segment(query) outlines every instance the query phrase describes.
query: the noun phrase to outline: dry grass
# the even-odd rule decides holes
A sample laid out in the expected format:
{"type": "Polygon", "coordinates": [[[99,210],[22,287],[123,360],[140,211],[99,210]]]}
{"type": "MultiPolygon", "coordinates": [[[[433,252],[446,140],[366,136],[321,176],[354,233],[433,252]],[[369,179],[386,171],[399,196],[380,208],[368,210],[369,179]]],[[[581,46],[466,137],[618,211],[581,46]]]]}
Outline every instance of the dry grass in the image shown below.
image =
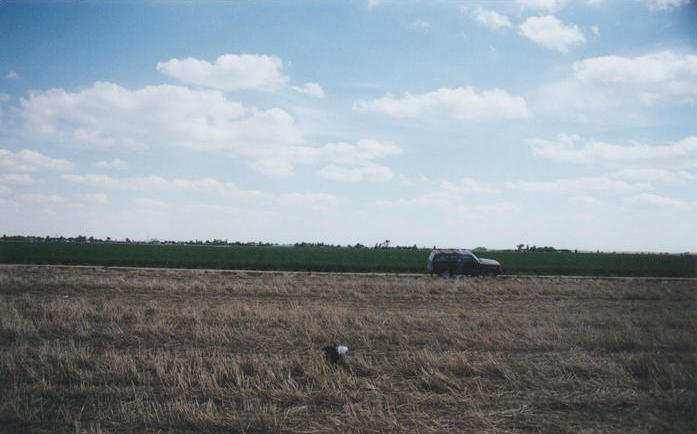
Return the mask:
{"type": "Polygon", "coordinates": [[[494,280],[468,278],[448,280],[427,277],[203,271],[1,266],[0,277],[0,429],[24,431],[154,431],[167,430],[232,431],[408,431],[431,432],[458,431],[655,431],[696,432],[697,289],[695,280],[510,278],[494,280]],[[321,347],[332,341],[349,346],[351,357],[348,369],[327,365],[321,347]]]}

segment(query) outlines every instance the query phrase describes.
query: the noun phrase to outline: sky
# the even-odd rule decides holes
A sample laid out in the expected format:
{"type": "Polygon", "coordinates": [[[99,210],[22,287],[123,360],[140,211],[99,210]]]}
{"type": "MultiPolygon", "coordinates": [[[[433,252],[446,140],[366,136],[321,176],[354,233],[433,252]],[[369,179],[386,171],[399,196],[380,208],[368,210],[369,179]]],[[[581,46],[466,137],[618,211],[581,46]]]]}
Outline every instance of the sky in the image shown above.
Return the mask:
{"type": "Polygon", "coordinates": [[[697,251],[697,0],[341,1],[176,2],[0,2],[0,233],[45,236],[89,236],[125,239],[264,241],[274,243],[315,242],[370,245],[390,239],[391,244],[467,248],[514,248],[518,243],[582,250],[675,252],[697,251]]]}

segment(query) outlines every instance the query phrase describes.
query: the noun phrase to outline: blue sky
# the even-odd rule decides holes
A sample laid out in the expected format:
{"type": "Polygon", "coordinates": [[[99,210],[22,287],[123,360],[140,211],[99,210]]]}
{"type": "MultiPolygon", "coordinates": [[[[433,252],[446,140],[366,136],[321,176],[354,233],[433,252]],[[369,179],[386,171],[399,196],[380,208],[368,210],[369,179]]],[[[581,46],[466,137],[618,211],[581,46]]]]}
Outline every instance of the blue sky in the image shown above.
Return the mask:
{"type": "Polygon", "coordinates": [[[33,3],[0,2],[0,232],[8,234],[73,235],[141,239],[220,239],[287,243],[306,241],[373,244],[388,239],[394,244],[429,246],[509,248],[521,243],[606,251],[696,251],[697,242],[697,1],[673,0],[370,1],[33,3]]]}

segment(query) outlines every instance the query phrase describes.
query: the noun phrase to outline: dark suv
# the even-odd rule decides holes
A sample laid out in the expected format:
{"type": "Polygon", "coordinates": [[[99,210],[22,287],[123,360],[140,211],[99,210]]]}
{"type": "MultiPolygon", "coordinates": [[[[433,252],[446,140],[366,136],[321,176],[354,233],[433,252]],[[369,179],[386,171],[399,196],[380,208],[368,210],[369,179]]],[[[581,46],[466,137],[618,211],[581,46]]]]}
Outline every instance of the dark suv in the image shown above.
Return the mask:
{"type": "Polygon", "coordinates": [[[433,274],[437,274],[444,277],[449,277],[455,275],[462,275],[485,276],[495,277],[503,272],[501,264],[497,260],[482,258],[478,258],[475,254],[468,250],[458,249],[435,249],[430,252],[427,268],[429,273],[433,274]]]}

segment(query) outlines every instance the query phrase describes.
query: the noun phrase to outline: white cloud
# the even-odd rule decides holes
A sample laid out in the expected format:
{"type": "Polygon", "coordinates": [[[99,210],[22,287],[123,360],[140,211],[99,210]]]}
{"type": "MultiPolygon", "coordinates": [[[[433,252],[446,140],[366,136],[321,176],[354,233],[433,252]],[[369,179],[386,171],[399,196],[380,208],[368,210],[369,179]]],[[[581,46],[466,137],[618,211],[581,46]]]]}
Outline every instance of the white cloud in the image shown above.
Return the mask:
{"type": "Polygon", "coordinates": [[[11,193],[11,189],[8,187],[1,185],[0,186],[0,194],[6,194],[11,193]]]}
{"type": "Polygon", "coordinates": [[[609,174],[610,177],[615,178],[632,181],[642,181],[660,184],[675,185],[683,185],[697,180],[697,175],[686,171],[673,171],[664,169],[650,168],[634,168],[632,169],[624,169],[613,172],[609,174]]]}
{"type": "Polygon", "coordinates": [[[369,164],[364,166],[352,167],[345,167],[334,165],[329,165],[318,170],[316,173],[319,176],[330,180],[350,182],[369,181],[382,182],[391,180],[393,177],[392,169],[384,166],[375,164],[369,164]]]}
{"type": "Polygon", "coordinates": [[[637,195],[631,196],[623,199],[622,202],[628,205],[640,207],[661,208],[661,209],[692,210],[697,212],[697,202],[693,201],[686,201],[667,197],[649,193],[643,193],[637,195]]]}
{"type": "Polygon", "coordinates": [[[644,122],[640,109],[661,104],[694,104],[697,100],[697,54],[681,54],[668,50],[634,57],[606,56],[586,59],[575,62],[572,75],[565,79],[550,82],[541,86],[532,105],[535,113],[574,118],[581,121],[617,123],[644,122]]]}
{"type": "Polygon", "coordinates": [[[627,98],[638,99],[646,104],[651,104],[660,100],[668,100],[676,102],[697,102],[697,55],[681,55],[669,50],[644,55],[633,58],[614,56],[595,57],[574,62],[574,76],[577,81],[592,89],[599,89],[611,95],[615,95],[627,98]]]}
{"type": "Polygon", "coordinates": [[[377,201],[377,205],[386,208],[390,208],[431,210],[436,207],[442,210],[448,210],[452,212],[463,211],[467,208],[480,214],[497,210],[504,211],[512,209],[513,205],[509,203],[500,203],[476,204],[473,200],[473,196],[486,197],[498,191],[491,184],[466,177],[454,180],[440,179],[431,179],[424,176],[419,176],[414,181],[408,180],[408,184],[422,186],[425,192],[410,195],[409,199],[394,199],[377,201]]]}
{"type": "Polygon", "coordinates": [[[396,98],[389,94],[381,98],[367,101],[361,100],[354,104],[354,109],[359,111],[383,113],[395,117],[447,117],[462,121],[475,121],[497,119],[509,119],[524,118],[529,116],[524,97],[514,96],[504,90],[498,89],[488,90],[478,93],[471,87],[451,89],[442,88],[435,91],[414,95],[407,93],[401,98],[396,98]]]}
{"type": "Polygon", "coordinates": [[[420,19],[415,19],[410,25],[410,27],[421,30],[427,30],[431,28],[431,24],[428,22],[424,20],[420,19]]]}
{"type": "Polygon", "coordinates": [[[5,102],[10,100],[10,96],[8,94],[4,93],[0,93],[0,102],[5,102]]]}
{"type": "Polygon", "coordinates": [[[153,189],[161,189],[171,185],[167,180],[159,176],[137,177],[131,177],[119,178],[103,175],[87,174],[89,175],[79,175],[68,174],[60,176],[62,180],[94,187],[102,187],[122,190],[145,191],[149,191],[153,189]]]}
{"type": "Polygon", "coordinates": [[[140,198],[135,200],[135,202],[138,206],[146,208],[161,208],[166,207],[169,205],[167,203],[159,200],[148,198],[140,198]]]}
{"type": "Polygon", "coordinates": [[[94,164],[96,167],[106,169],[115,169],[120,170],[124,169],[128,167],[128,162],[118,159],[114,159],[110,161],[100,161],[94,164]]]}
{"type": "Polygon", "coordinates": [[[564,53],[568,52],[570,46],[584,45],[586,40],[583,34],[576,25],[564,25],[560,20],[553,16],[549,15],[537,17],[529,17],[520,27],[521,34],[544,47],[564,53]]]}
{"type": "Polygon", "coordinates": [[[516,0],[516,3],[526,9],[543,10],[548,12],[553,13],[561,9],[565,6],[566,0],[516,0]]]}
{"type": "Polygon", "coordinates": [[[294,164],[290,161],[282,159],[281,155],[276,157],[271,157],[268,159],[262,159],[249,162],[248,165],[251,169],[263,175],[273,177],[287,177],[293,175],[294,171],[294,164]]]}
{"type": "Polygon", "coordinates": [[[106,148],[146,148],[150,146],[176,146],[208,151],[222,151],[228,154],[256,159],[264,155],[277,153],[280,149],[302,142],[303,138],[291,115],[282,109],[274,108],[264,111],[244,108],[240,103],[228,100],[219,90],[193,90],[183,87],[167,85],[151,86],[132,91],[111,83],[99,83],[73,94],[62,89],[32,92],[27,99],[21,99],[21,110],[27,132],[45,140],[87,146],[106,148]]]}
{"type": "Polygon", "coordinates": [[[86,202],[100,204],[104,204],[108,203],[108,198],[106,194],[102,193],[87,193],[89,194],[84,194],[80,196],[81,199],[86,202]]]}
{"type": "Polygon", "coordinates": [[[444,194],[447,196],[463,196],[471,193],[484,194],[496,192],[493,186],[487,183],[482,182],[472,178],[465,177],[454,181],[446,180],[439,180],[435,181],[425,180],[421,181],[433,186],[434,191],[439,192],[435,194],[444,194]]]}
{"type": "Polygon", "coordinates": [[[18,202],[11,200],[4,199],[0,198],[0,210],[1,212],[3,207],[6,211],[10,208],[18,208],[20,204],[18,202]]]}
{"type": "MultiPolygon", "coordinates": [[[[245,204],[256,209],[273,209],[278,205],[289,206],[326,204],[337,200],[336,196],[330,194],[309,192],[299,193],[276,193],[242,189],[234,184],[211,178],[191,179],[181,178],[167,179],[159,176],[137,177],[114,177],[99,175],[63,175],[62,179],[69,182],[94,187],[125,191],[133,191],[151,194],[158,193],[168,193],[184,195],[188,197],[200,199],[205,195],[213,195],[217,204],[222,199],[234,203],[238,206],[245,204]]],[[[146,198],[138,198],[135,203],[144,208],[162,208],[168,204],[160,199],[146,198]]]]}
{"type": "Polygon", "coordinates": [[[325,94],[319,83],[309,82],[304,86],[300,87],[296,86],[292,86],[291,88],[296,91],[316,98],[324,98],[325,94]]]}
{"type": "Polygon", "coordinates": [[[611,179],[607,177],[582,177],[584,178],[566,179],[559,179],[551,181],[509,181],[505,183],[506,187],[510,189],[534,193],[557,194],[571,196],[593,196],[593,194],[629,194],[645,192],[654,190],[654,187],[648,183],[628,183],[624,181],[611,179]]]}
{"type": "Polygon", "coordinates": [[[496,30],[503,27],[511,27],[511,22],[507,17],[496,12],[484,9],[478,6],[474,12],[475,19],[480,23],[489,28],[493,30],[496,30]]]}
{"type": "Polygon", "coordinates": [[[380,141],[367,139],[361,139],[355,145],[346,143],[331,143],[318,148],[305,148],[297,157],[301,161],[317,163],[332,163],[315,172],[319,176],[330,180],[355,182],[364,181],[384,182],[393,179],[393,173],[391,169],[373,162],[378,159],[401,153],[401,149],[391,142],[380,141]]]}
{"type": "Polygon", "coordinates": [[[561,135],[554,140],[549,140],[536,138],[527,140],[533,154],[557,162],[562,162],[614,168],[644,168],[676,170],[697,168],[697,136],[691,136],[666,146],[653,146],[637,143],[627,146],[622,146],[596,141],[583,141],[579,136],[567,135],[561,135]]]}
{"type": "Polygon", "coordinates": [[[21,196],[23,199],[28,200],[34,202],[46,203],[48,202],[53,203],[62,202],[66,199],[59,195],[32,194],[25,194],[21,196]]]}
{"type": "Polygon", "coordinates": [[[168,179],[155,175],[144,177],[115,177],[100,175],[89,174],[87,175],[64,175],[60,178],[66,181],[87,186],[124,191],[130,191],[150,193],[154,191],[176,193],[212,194],[227,197],[254,200],[263,197],[265,193],[252,190],[244,190],[231,183],[220,181],[214,178],[187,179],[183,178],[168,179]]]}
{"type": "Polygon", "coordinates": [[[45,156],[37,152],[26,149],[20,151],[14,152],[4,149],[0,149],[0,168],[16,171],[36,171],[41,169],[58,170],[69,170],[73,168],[73,164],[67,160],[59,159],[53,159],[45,156]]]}
{"type": "MultiPolygon", "coordinates": [[[[178,146],[197,150],[223,152],[228,155],[244,157],[251,168],[264,175],[289,176],[295,164],[346,163],[347,153],[352,154],[355,166],[362,165],[398,150],[394,145],[373,141],[362,141],[347,148],[333,143],[319,148],[298,146],[304,140],[291,115],[277,107],[268,110],[246,109],[239,103],[230,101],[218,90],[195,91],[184,87],[165,85],[148,87],[132,91],[111,83],[97,83],[75,94],[58,88],[43,92],[32,92],[27,99],[21,99],[21,110],[27,132],[44,140],[87,146],[113,148],[137,148],[178,146]]],[[[127,164],[119,160],[97,162],[100,168],[120,168],[127,164]]]]}
{"type": "Polygon", "coordinates": [[[590,86],[573,79],[550,82],[539,87],[537,98],[532,105],[534,113],[541,113],[557,117],[562,116],[571,116],[583,121],[594,120],[600,120],[604,119],[598,116],[598,112],[603,112],[613,106],[621,104],[621,100],[598,88],[590,86]]]}
{"type": "Polygon", "coordinates": [[[321,147],[314,148],[306,147],[295,147],[294,160],[307,164],[322,163],[328,162],[347,165],[357,165],[369,163],[377,159],[401,153],[401,149],[393,143],[388,141],[381,141],[369,139],[361,139],[355,144],[341,142],[325,144],[321,147]]]}
{"type": "Polygon", "coordinates": [[[250,164],[253,169],[270,176],[291,176],[295,164],[311,165],[324,164],[329,164],[315,173],[319,176],[335,180],[357,181],[361,180],[384,181],[392,178],[392,173],[389,168],[376,164],[375,160],[401,153],[401,149],[392,142],[367,139],[361,139],[355,144],[340,142],[326,144],[320,147],[297,146],[288,148],[283,152],[256,161],[250,164]]]}
{"type": "Polygon", "coordinates": [[[5,76],[6,79],[11,79],[16,80],[20,78],[18,74],[14,71],[9,71],[5,76]]]}
{"type": "Polygon", "coordinates": [[[668,11],[679,8],[685,5],[689,4],[689,0],[644,0],[650,10],[655,11],[668,11]]]}
{"type": "Polygon", "coordinates": [[[598,206],[604,203],[600,200],[591,196],[570,196],[567,200],[570,204],[585,206],[598,206]]]}
{"type": "Polygon", "coordinates": [[[12,185],[19,185],[24,186],[33,185],[37,183],[37,181],[33,179],[29,174],[23,174],[10,173],[6,174],[0,174],[0,181],[12,185]]]}
{"type": "Polygon", "coordinates": [[[289,78],[281,74],[283,64],[279,57],[255,54],[226,54],[219,56],[213,64],[206,61],[193,58],[177,59],[171,59],[166,62],[158,62],[157,67],[158,71],[185,83],[198,85],[228,91],[248,89],[275,90],[285,85],[289,78]]]}

